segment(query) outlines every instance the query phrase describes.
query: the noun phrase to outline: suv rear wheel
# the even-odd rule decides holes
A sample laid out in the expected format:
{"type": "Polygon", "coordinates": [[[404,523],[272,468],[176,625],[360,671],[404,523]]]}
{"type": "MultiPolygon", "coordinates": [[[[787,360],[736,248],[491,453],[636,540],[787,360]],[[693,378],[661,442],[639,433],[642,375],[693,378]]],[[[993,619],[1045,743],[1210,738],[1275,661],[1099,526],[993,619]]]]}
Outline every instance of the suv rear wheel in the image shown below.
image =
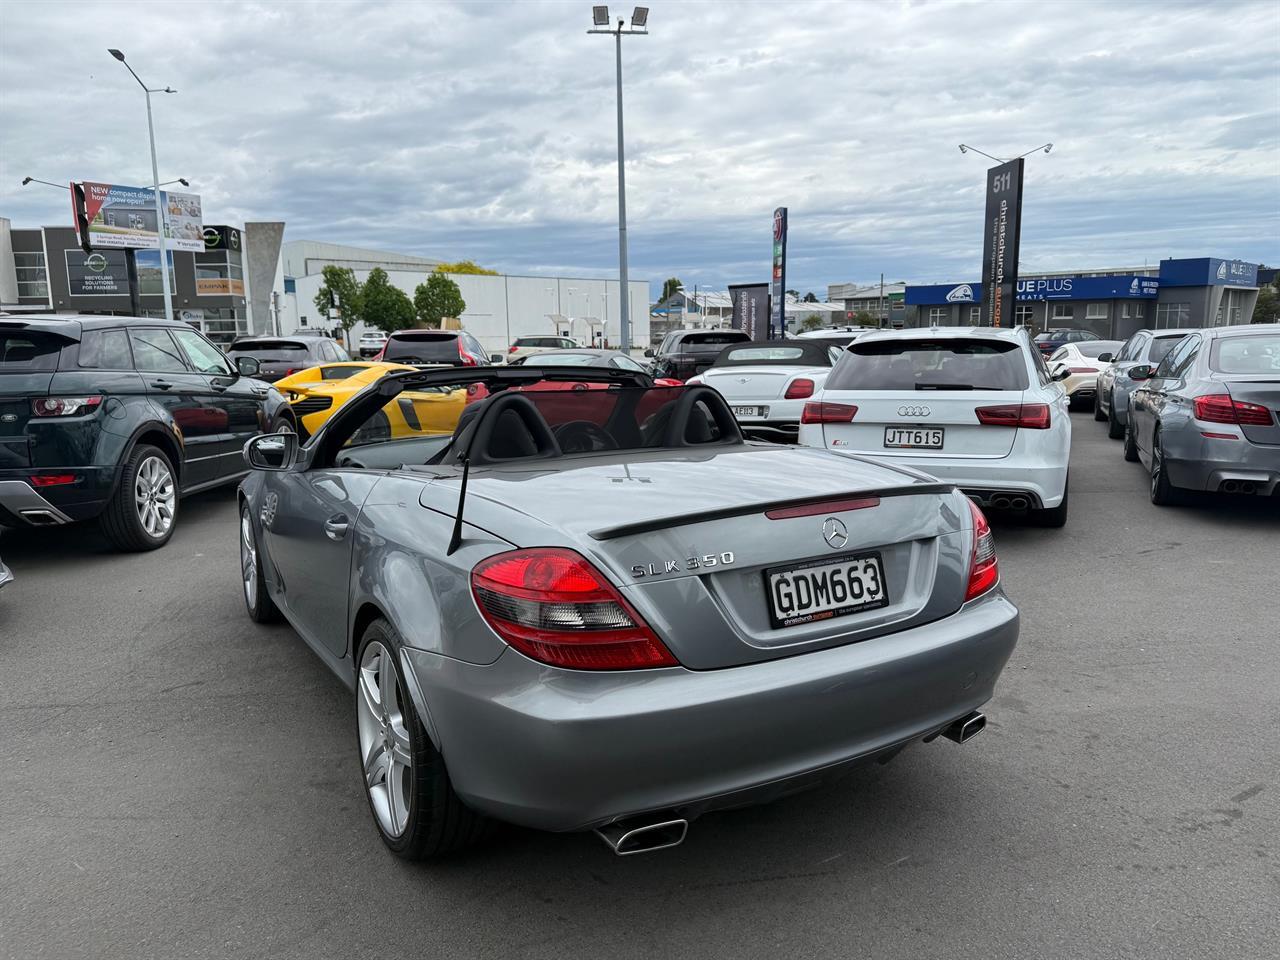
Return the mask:
{"type": "Polygon", "coordinates": [[[157,447],[141,444],[134,448],[124,466],[119,484],[100,519],[100,526],[107,539],[120,550],[135,552],[155,549],[167,543],[175,529],[178,510],[178,487],[175,470],[167,454],[157,447]]]}

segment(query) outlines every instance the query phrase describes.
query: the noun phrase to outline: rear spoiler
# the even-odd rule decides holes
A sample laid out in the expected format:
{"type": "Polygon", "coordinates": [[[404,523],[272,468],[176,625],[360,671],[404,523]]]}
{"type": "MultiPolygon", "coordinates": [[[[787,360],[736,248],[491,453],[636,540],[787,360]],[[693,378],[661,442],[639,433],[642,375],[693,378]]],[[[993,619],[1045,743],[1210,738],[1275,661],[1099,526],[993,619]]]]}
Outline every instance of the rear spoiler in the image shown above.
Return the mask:
{"type": "Polygon", "coordinates": [[[896,497],[924,495],[944,495],[957,490],[954,484],[942,482],[921,482],[894,486],[835,493],[782,500],[760,502],[620,525],[588,532],[598,542],[704,522],[758,514],[773,510],[807,506],[842,500],[873,498],[883,499],[896,497]]]}
{"type": "Polygon", "coordinates": [[[53,321],[37,319],[31,321],[12,319],[5,319],[0,314],[0,331],[31,330],[29,331],[60,337],[70,342],[79,342],[81,338],[81,331],[80,324],[74,321],[60,320],[53,321]]]}

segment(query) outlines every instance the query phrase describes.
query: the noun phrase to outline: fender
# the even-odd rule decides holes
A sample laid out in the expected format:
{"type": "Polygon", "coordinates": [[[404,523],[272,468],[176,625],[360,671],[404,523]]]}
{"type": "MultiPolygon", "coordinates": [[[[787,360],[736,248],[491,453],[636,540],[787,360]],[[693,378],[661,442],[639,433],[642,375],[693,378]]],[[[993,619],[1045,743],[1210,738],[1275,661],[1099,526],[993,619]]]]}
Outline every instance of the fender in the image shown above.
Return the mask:
{"type": "Polygon", "coordinates": [[[114,496],[118,488],[122,471],[123,462],[132,451],[143,434],[154,431],[163,433],[171,439],[179,450],[179,461],[173,465],[177,472],[180,486],[185,463],[185,444],[181,434],[174,425],[168,424],[160,420],[145,420],[134,429],[123,442],[120,448],[120,453],[115,462],[115,475],[108,496],[114,496]]]}

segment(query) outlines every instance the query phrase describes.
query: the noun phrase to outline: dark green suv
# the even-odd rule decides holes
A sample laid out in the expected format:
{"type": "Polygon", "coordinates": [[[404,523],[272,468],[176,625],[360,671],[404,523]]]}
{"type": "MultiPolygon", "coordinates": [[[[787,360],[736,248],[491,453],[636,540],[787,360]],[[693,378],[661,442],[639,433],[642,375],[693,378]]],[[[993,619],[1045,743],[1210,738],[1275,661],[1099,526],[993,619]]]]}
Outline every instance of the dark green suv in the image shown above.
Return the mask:
{"type": "Polygon", "coordinates": [[[106,536],[122,550],[149,550],[163,545],[173,533],[181,495],[239,479],[248,471],[240,453],[245,442],[258,433],[297,428],[286,399],[271,386],[253,378],[258,362],[247,357],[235,364],[189,324],[155,319],[106,316],[0,316],[0,524],[15,526],[54,525],[97,518],[106,536]]]}

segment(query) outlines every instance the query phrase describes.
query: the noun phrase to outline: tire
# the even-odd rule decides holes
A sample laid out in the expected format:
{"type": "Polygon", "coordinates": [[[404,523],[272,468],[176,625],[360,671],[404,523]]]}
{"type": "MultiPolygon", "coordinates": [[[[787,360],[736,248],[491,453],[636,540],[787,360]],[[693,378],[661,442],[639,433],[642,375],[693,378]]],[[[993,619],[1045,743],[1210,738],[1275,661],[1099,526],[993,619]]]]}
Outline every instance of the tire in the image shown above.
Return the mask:
{"type": "Polygon", "coordinates": [[[1123,453],[1124,459],[1128,462],[1140,462],[1139,453],[1133,433],[1133,423],[1131,414],[1125,426],[1124,435],[1124,442],[1123,453]]]}
{"type": "Polygon", "coordinates": [[[1049,528],[1062,528],[1066,523],[1068,512],[1069,476],[1064,484],[1064,492],[1063,497],[1059,505],[1053,508],[1038,509],[1029,511],[1029,518],[1034,525],[1049,528]]]}
{"type": "Polygon", "coordinates": [[[144,444],[134,447],[125,462],[118,485],[99,520],[101,531],[117,549],[129,552],[138,552],[156,549],[168,542],[177,526],[179,497],[176,473],[168,455],[159,448],[144,444]]]}
{"type": "Polygon", "coordinates": [[[1101,404],[1101,391],[1095,391],[1093,409],[1093,413],[1095,421],[1102,422],[1107,419],[1107,415],[1102,411],[1101,404]]]}
{"type": "Polygon", "coordinates": [[[412,861],[439,856],[476,843],[490,832],[494,823],[467,807],[453,790],[443,758],[431,742],[404,685],[399,666],[401,640],[387,621],[378,619],[367,628],[361,640],[357,660],[355,703],[357,744],[364,790],[374,824],[386,847],[399,858],[412,861]]]}
{"type": "Polygon", "coordinates": [[[268,594],[267,586],[262,569],[262,557],[252,519],[252,509],[246,500],[241,506],[240,527],[240,550],[242,577],[242,592],[250,619],[261,624],[276,623],[282,619],[281,613],[268,594]]]}
{"type": "Polygon", "coordinates": [[[1153,436],[1152,452],[1150,498],[1153,504],[1163,506],[1177,505],[1185,501],[1182,491],[1170,482],[1159,430],[1153,436]]]}
{"type": "Polygon", "coordinates": [[[1108,426],[1108,437],[1111,439],[1122,439],[1125,435],[1125,426],[1119,422],[1116,416],[1115,408],[1114,393],[1112,393],[1107,416],[1108,426]]]}
{"type": "Polygon", "coordinates": [[[275,433],[291,432],[298,433],[298,428],[293,419],[283,414],[277,414],[275,418],[272,420],[270,432],[275,433]]]}

